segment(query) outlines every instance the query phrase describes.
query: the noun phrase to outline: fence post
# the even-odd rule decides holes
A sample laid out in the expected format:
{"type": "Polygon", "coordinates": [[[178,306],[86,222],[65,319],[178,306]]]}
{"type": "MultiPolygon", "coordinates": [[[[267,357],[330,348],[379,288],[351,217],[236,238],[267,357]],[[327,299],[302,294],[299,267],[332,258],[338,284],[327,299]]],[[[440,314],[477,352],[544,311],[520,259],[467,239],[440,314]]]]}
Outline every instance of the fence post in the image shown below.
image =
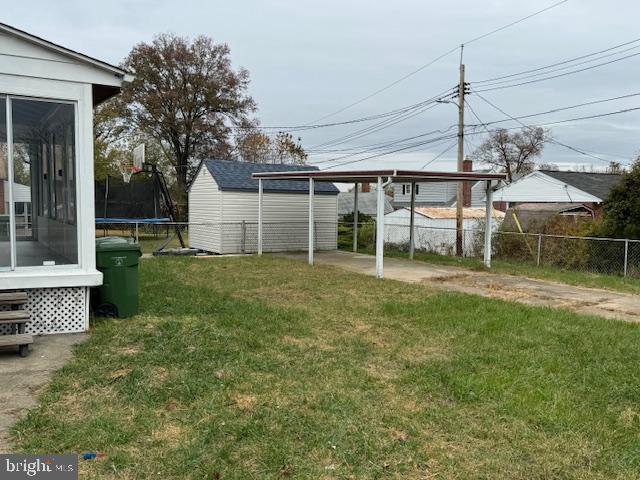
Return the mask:
{"type": "Polygon", "coordinates": [[[629,243],[629,239],[625,239],[624,261],[624,277],[627,277],[628,269],[628,255],[629,243]]]}
{"type": "Polygon", "coordinates": [[[537,255],[537,263],[536,261],[537,266],[540,266],[541,258],[541,245],[542,235],[538,233],[537,255]]]}
{"type": "Polygon", "coordinates": [[[136,243],[139,243],[139,224],[137,221],[135,224],[135,239],[136,243]]]}
{"type": "Polygon", "coordinates": [[[241,226],[241,236],[242,234],[241,241],[241,253],[246,253],[246,221],[242,219],[241,226]]]}

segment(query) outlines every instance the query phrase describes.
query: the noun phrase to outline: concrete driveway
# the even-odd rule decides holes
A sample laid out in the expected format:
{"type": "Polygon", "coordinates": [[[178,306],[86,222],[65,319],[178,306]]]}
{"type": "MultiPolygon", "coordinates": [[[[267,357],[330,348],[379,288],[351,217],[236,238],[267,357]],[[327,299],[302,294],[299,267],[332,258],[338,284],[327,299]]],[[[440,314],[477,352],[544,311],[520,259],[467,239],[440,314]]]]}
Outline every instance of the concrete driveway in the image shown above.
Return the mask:
{"type": "Polygon", "coordinates": [[[84,341],[89,337],[86,333],[74,334],[47,335],[34,338],[34,342],[30,347],[30,354],[24,358],[20,357],[15,348],[0,348],[0,453],[12,452],[8,432],[17,419],[37,404],[37,397],[54,372],[61,368],[72,356],[73,346],[84,341]]]}
{"type": "MultiPolygon", "coordinates": [[[[420,283],[436,288],[474,294],[533,305],[540,305],[568,309],[581,313],[598,315],[606,318],[640,322],[640,296],[600,289],[572,286],[566,284],[511,275],[470,270],[459,267],[438,265],[398,258],[384,258],[384,278],[414,283],[420,283]]],[[[340,251],[316,252],[315,259],[316,263],[336,266],[354,272],[375,276],[375,256],[340,251]]],[[[306,262],[307,253],[286,255],[306,262]]]]}

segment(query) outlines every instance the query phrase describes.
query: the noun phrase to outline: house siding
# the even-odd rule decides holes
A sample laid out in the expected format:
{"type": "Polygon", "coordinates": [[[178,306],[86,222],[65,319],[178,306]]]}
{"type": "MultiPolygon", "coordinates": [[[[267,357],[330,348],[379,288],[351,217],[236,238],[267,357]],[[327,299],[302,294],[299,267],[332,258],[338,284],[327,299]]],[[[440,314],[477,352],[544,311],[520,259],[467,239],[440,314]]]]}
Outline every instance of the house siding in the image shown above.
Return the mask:
{"type": "MultiPolygon", "coordinates": [[[[455,199],[457,186],[457,182],[434,182],[430,183],[418,183],[418,193],[416,196],[416,205],[446,206],[450,206],[455,199]]],[[[403,183],[393,183],[394,193],[394,203],[396,207],[401,206],[410,206],[411,195],[407,193],[403,194],[403,183]]]]}
{"type": "Polygon", "coordinates": [[[551,202],[556,203],[601,203],[601,199],[538,171],[530,174],[500,189],[495,192],[493,198],[495,202],[526,203],[547,203],[551,202]]]}

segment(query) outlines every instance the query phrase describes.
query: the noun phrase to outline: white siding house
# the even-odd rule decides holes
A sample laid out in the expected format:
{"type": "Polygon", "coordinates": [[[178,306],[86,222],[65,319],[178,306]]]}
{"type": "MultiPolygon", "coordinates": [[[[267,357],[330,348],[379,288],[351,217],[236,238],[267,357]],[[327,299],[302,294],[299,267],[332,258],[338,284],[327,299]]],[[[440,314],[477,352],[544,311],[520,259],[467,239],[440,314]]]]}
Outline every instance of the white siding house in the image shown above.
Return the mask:
{"type": "MultiPolygon", "coordinates": [[[[7,25],[0,23],[0,179],[1,199],[9,199],[0,206],[0,217],[8,228],[0,238],[0,290],[21,290],[27,294],[26,309],[31,320],[26,325],[26,333],[55,333],[87,330],[89,317],[88,289],[102,283],[102,274],[95,269],[95,254],[93,156],[93,107],[119,93],[123,83],[133,79],[128,73],[119,68],[52,43],[7,25]],[[29,224],[24,227],[24,204],[31,204],[29,224]]],[[[7,333],[6,325],[0,325],[0,334],[7,333]]],[[[9,305],[0,305],[0,310],[7,309],[9,305]]]]}
{"type": "MultiPolygon", "coordinates": [[[[189,247],[220,254],[257,252],[258,196],[258,181],[251,177],[252,173],[268,171],[308,170],[312,167],[271,164],[258,164],[243,162],[215,160],[204,160],[189,190],[189,247]]],[[[305,250],[308,245],[308,212],[309,206],[308,185],[306,181],[290,181],[264,180],[263,226],[264,230],[263,251],[268,252],[305,250]]],[[[314,214],[316,229],[316,249],[321,250],[337,250],[337,201],[338,189],[331,184],[318,183],[315,187],[314,214]]]]}
{"type": "Polygon", "coordinates": [[[620,175],[616,174],[593,172],[579,172],[541,170],[532,172],[509,184],[495,191],[493,197],[495,202],[505,202],[509,204],[530,203],[558,203],[581,204],[601,204],[607,196],[610,189],[620,180],[620,175]]]}
{"type": "MultiPolygon", "coordinates": [[[[447,255],[455,251],[456,239],[456,208],[437,207],[425,208],[416,208],[414,217],[415,231],[414,245],[416,250],[423,250],[447,255]]],[[[481,239],[481,234],[484,230],[485,209],[481,208],[463,208],[464,216],[463,225],[464,233],[463,250],[465,257],[480,253],[475,251],[477,241],[481,239]]],[[[405,207],[385,215],[385,242],[401,246],[408,246],[409,242],[410,209],[405,207]]],[[[500,226],[504,218],[504,213],[494,210],[492,228],[495,232],[500,226]]]]}
{"type": "MultiPolygon", "coordinates": [[[[416,183],[415,205],[421,207],[450,207],[455,206],[456,202],[457,188],[457,182],[444,182],[440,183],[416,183]]],[[[411,196],[411,184],[403,184],[399,183],[393,185],[394,192],[393,205],[397,208],[410,206],[411,196]]],[[[475,182],[471,188],[471,192],[470,207],[477,208],[484,208],[486,195],[485,186],[484,182],[475,182]]]]}

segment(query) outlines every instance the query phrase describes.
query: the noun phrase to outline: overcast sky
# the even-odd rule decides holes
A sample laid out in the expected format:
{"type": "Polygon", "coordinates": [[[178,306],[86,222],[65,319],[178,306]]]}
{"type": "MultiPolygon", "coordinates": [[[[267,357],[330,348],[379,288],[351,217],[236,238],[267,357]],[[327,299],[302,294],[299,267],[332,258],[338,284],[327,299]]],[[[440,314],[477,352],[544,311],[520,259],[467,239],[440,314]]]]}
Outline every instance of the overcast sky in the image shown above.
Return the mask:
{"type": "MultiPolygon", "coordinates": [[[[319,3],[288,0],[201,1],[183,0],[104,1],[97,9],[95,2],[79,1],[20,0],[4,10],[2,21],[73,49],[118,64],[136,42],[148,41],[159,31],[191,36],[205,34],[230,46],[234,65],[247,68],[251,75],[250,93],[259,105],[258,116],[264,126],[306,124],[348,105],[414,70],[457,45],[555,3],[551,0],[461,0],[456,2],[395,0],[381,3],[368,0],[325,0],[319,3]]],[[[640,37],[637,26],[640,15],[640,3],[636,0],[570,0],[556,8],[465,47],[466,79],[471,82],[542,66],[601,50],[640,37]]],[[[523,115],[590,101],[639,92],[640,55],[586,72],[524,86],[482,93],[491,101],[511,115],[523,115]]],[[[640,114],[635,112],[551,127],[556,140],[607,159],[627,163],[640,150],[640,114]]],[[[387,91],[324,121],[342,121],[381,113],[428,99],[457,83],[459,55],[455,52],[387,91]]],[[[451,126],[457,122],[457,109],[444,103],[420,115],[364,137],[332,147],[336,149],[362,147],[385,141],[392,141],[451,126]]],[[[393,154],[349,165],[354,168],[385,166],[420,167],[451,145],[451,139],[446,143],[422,146],[420,151],[393,154]]],[[[640,106],[640,96],[528,119],[528,123],[544,123],[640,106]]],[[[547,145],[542,161],[563,166],[590,165],[601,168],[605,163],[558,146],[547,145]]],[[[301,135],[307,149],[352,132],[369,124],[304,131],[301,135]]],[[[473,94],[467,100],[484,123],[505,117],[473,94]]],[[[455,169],[456,151],[454,147],[428,168],[455,169]]],[[[344,155],[339,153],[312,154],[311,161],[325,160],[344,155]]],[[[473,135],[466,146],[469,151],[483,139],[482,135],[473,135]]],[[[640,42],[625,48],[638,47],[625,55],[640,52],[640,42]]],[[[467,122],[478,123],[468,109],[467,122]]]]}

